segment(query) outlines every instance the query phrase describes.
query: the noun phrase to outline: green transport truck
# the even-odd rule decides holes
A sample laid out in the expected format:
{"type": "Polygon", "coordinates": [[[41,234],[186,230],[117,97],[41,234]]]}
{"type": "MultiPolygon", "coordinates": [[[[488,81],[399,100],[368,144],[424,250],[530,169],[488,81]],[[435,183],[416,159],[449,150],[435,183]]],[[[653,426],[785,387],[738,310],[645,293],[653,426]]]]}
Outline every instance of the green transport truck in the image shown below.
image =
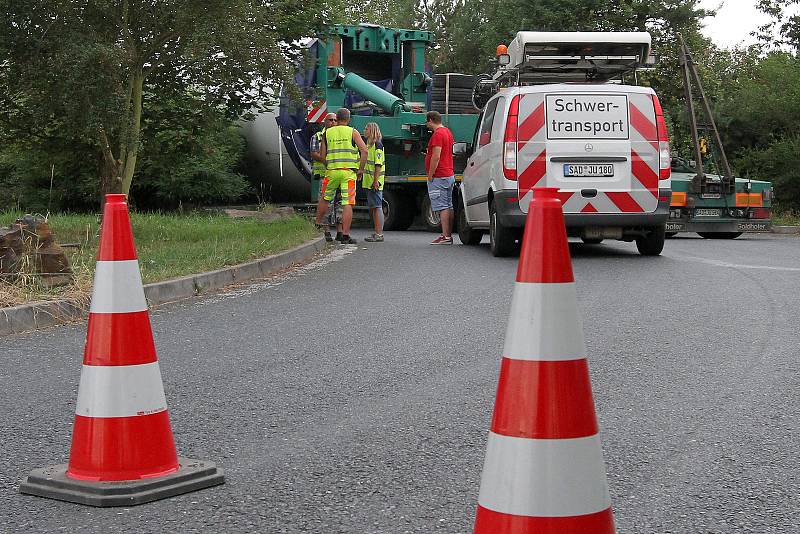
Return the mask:
{"type": "MultiPolygon", "coordinates": [[[[283,143],[295,166],[311,184],[309,202],[317,201],[320,184],[312,178],[309,145],[311,136],[321,128],[325,114],[346,106],[352,112],[351,126],[362,132],[367,122],[376,122],[381,129],[386,156],[384,199],[385,229],[403,230],[409,228],[417,215],[421,215],[424,224],[432,229],[439,225],[438,217],[430,210],[424,165],[424,152],[430,135],[425,126],[427,110],[442,112],[444,124],[450,128],[457,142],[471,142],[480,113],[471,102],[474,77],[456,73],[434,75],[426,56],[435,36],[430,32],[362,24],[332,26],[307,44],[309,64],[298,70],[295,81],[303,94],[304,101],[282,97],[278,122],[283,143]]],[[[456,173],[458,180],[466,159],[455,159],[456,173]]],[[[364,204],[365,192],[358,190],[357,207],[364,204]]]]}

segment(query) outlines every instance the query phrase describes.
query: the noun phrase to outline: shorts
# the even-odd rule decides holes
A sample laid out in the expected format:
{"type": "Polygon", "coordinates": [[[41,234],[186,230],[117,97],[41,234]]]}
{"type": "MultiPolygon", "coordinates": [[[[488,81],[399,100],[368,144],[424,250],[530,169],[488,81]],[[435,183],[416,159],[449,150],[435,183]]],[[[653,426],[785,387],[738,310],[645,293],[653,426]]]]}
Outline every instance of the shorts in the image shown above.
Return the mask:
{"type": "Polygon", "coordinates": [[[329,169],[327,175],[327,182],[323,198],[327,201],[333,200],[337,190],[341,190],[341,205],[354,205],[356,196],[356,183],[357,179],[355,171],[348,169],[329,169]]]}
{"type": "Polygon", "coordinates": [[[383,204],[383,191],[381,190],[367,189],[367,206],[370,208],[382,208],[383,204]]]}
{"type": "Polygon", "coordinates": [[[429,196],[431,204],[432,211],[437,212],[447,209],[453,209],[452,196],[455,180],[454,176],[448,177],[436,177],[427,183],[429,196]]]}
{"type": "MultiPolygon", "coordinates": [[[[337,200],[342,200],[339,191],[335,191],[334,198],[329,201],[327,213],[321,222],[328,226],[335,226],[342,222],[342,215],[343,211],[340,202],[337,206],[337,200]]],[[[320,195],[324,196],[328,183],[328,179],[326,176],[322,181],[320,188],[320,195]]]]}

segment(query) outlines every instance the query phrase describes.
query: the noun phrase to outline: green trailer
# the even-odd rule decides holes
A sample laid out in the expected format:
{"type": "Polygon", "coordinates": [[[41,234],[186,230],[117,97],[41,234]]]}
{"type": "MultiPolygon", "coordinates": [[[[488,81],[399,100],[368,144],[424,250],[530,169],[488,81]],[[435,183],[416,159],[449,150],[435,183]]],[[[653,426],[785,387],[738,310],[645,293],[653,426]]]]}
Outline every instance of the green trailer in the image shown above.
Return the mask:
{"type": "Polygon", "coordinates": [[[666,228],[667,236],[673,236],[680,232],[695,232],[704,238],[717,239],[733,239],[745,232],[769,232],[771,228],[771,218],[773,191],[771,182],[735,178],[735,187],[723,188],[723,177],[715,174],[704,174],[704,184],[699,184],[696,171],[687,161],[674,157],[672,167],[672,197],[669,217],[666,228]]]}

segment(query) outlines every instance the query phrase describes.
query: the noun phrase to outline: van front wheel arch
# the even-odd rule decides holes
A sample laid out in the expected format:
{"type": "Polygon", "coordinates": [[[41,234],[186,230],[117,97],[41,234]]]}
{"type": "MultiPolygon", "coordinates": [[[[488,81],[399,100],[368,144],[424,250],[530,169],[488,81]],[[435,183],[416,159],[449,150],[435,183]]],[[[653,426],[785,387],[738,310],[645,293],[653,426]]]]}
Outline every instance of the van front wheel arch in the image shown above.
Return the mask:
{"type": "Polygon", "coordinates": [[[518,246],[516,240],[518,232],[515,232],[513,228],[509,228],[502,225],[498,218],[494,201],[489,204],[490,226],[489,232],[490,236],[490,249],[494,257],[502,257],[514,255],[518,252],[518,246]]]}

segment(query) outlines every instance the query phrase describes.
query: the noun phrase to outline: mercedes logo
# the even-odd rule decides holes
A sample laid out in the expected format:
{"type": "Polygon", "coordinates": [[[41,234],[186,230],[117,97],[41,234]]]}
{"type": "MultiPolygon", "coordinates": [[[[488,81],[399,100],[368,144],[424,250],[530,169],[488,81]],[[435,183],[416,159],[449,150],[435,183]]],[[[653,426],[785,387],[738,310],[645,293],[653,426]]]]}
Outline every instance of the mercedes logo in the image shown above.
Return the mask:
{"type": "Polygon", "coordinates": [[[591,143],[587,143],[584,148],[586,152],[592,152],[594,147],[593,146],[591,143]]]}

